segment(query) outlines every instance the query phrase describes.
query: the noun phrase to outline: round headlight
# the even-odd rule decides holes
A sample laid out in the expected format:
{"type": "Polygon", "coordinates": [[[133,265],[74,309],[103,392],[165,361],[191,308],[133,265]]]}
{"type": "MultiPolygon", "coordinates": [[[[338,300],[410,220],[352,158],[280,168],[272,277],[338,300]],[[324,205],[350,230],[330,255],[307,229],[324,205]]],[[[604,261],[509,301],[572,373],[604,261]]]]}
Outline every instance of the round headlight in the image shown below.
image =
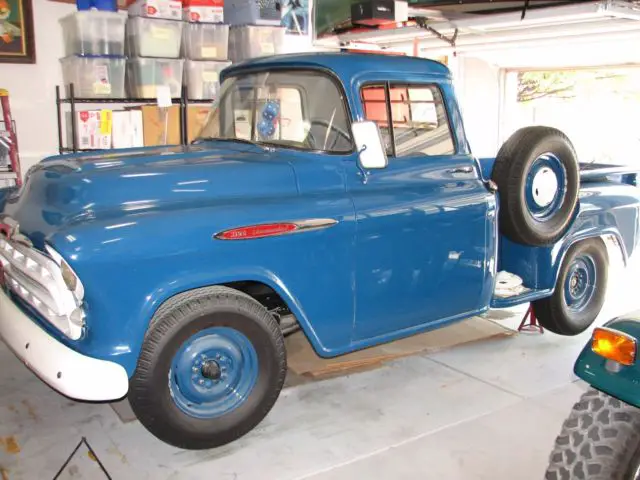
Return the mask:
{"type": "Polygon", "coordinates": [[[80,280],[73,270],[60,254],[49,245],[46,245],[46,249],[52,258],[60,267],[60,272],[65,285],[74,295],[77,300],[81,302],[84,295],[84,289],[80,280]]]}
{"type": "Polygon", "coordinates": [[[68,289],[74,292],[76,291],[78,280],[75,274],[64,260],[61,260],[61,265],[60,263],[61,269],[62,277],[68,289]]]}

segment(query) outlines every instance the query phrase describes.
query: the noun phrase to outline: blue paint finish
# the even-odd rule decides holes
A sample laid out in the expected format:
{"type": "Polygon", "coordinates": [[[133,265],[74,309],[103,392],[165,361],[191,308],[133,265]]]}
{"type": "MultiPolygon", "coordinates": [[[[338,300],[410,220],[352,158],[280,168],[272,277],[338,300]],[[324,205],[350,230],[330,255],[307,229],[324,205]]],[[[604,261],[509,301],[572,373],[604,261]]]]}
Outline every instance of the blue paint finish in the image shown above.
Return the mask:
{"type": "Polygon", "coordinates": [[[478,159],[478,163],[479,163],[483,180],[488,181],[492,176],[493,167],[495,162],[495,157],[483,157],[478,159]]]}
{"type": "Polygon", "coordinates": [[[169,386],[171,395],[177,407],[191,417],[204,419],[220,417],[238,408],[245,403],[257,381],[259,371],[258,356],[254,347],[247,337],[237,330],[227,327],[212,327],[200,331],[185,341],[173,358],[169,375],[169,386]]]}
{"type": "MultiPolygon", "coordinates": [[[[347,187],[355,206],[357,221],[355,292],[356,312],[354,340],[359,341],[465,314],[471,315],[482,311],[493,289],[493,273],[488,265],[492,256],[491,243],[486,242],[495,221],[495,198],[482,181],[476,161],[467,151],[463,133],[456,138],[456,155],[391,157],[385,169],[370,171],[365,184],[356,165],[347,170],[347,187]],[[455,302],[441,302],[443,292],[456,297],[455,302]]],[[[359,92],[364,85],[384,81],[438,86],[441,90],[454,132],[460,122],[456,106],[449,102],[453,96],[450,79],[442,79],[428,71],[420,72],[390,71],[380,72],[363,70],[351,82],[351,96],[357,100],[352,107],[355,118],[364,118],[364,111],[359,92]]]]}
{"type": "Polygon", "coordinates": [[[546,289],[541,290],[533,290],[511,297],[495,297],[491,299],[491,308],[508,308],[519,305],[532,302],[552,295],[553,293],[553,289],[546,289]]]}
{"type": "Polygon", "coordinates": [[[523,280],[524,286],[536,290],[548,290],[550,295],[555,287],[561,264],[569,248],[577,241],[604,235],[612,235],[617,239],[625,259],[636,251],[640,238],[638,226],[640,219],[640,190],[625,184],[602,182],[588,182],[581,187],[578,211],[567,234],[556,243],[547,247],[532,247],[515,243],[500,235],[500,252],[498,258],[499,270],[505,270],[520,276],[523,280]]]}
{"type": "MultiPolygon", "coordinates": [[[[611,371],[606,368],[607,360],[591,351],[591,342],[589,341],[578,356],[574,366],[574,374],[591,385],[595,388],[635,406],[640,408],[640,362],[627,366],[620,366],[619,371],[611,371]]],[[[611,320],[603,326],[628,334],[640,342],[640,311],[635,313],[611,320]]]]}
{"type": "Polygon", "coordinates": [[[189,146],[153,147],[50,157],[42,161],[22,189],[0,192],[0,209],[20,222],[20,228],[41,250],[47,242],[55,248],[79,275],[85,287],[86,333],[79,341],[71,341],[47,325],[25,305],[20,305],[33,319],[63,343],[86,355],[116,361],[132,375],[148,323],[160,304],[178,293],[199,287],[242,281],[262,282],[275,290],[285,301],[320,356],[330,357],[438,327],[487,310],[492,301],[497,266],[520,275],[536,295],[551,293],[563,255],[574,241],[605,233],[616,234],[626,254],[634,253],[638,240],[638,193],[634,187],[592,177],[581,191],[580,210],[566,236],[548,249],[515,245],[497,234],[498,197],[483,185],[490,160],[477,160],[471,154],[447,67],[426,59],[362,54],[323,53],[262,58],[231,66],[222,73],[223,78],[258,69],[317,69],[339,79],[352,121],[364,118],[358,87],[368,80],[435,83],[442,91],[455,142],[455,155],[391,158],[387,169],[371,171],[365,184],[355,154],[327,154],[283,148],[268,150],[241,143],[212,141],[189,146]],[[328,228],[257,240],[232,242],[213,240],[214,233],[243,225],[316,218],[334,219],[338,223],[328,228]]]}

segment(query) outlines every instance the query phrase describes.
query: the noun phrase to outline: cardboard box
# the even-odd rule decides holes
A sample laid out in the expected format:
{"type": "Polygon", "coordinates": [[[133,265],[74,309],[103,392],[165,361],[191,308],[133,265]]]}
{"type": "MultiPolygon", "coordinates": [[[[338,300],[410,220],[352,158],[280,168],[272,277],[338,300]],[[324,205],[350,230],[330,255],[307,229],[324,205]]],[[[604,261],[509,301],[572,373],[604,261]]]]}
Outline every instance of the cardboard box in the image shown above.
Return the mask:
{"type": "Polygon", "coordinates": [[[112,148],[131,148],[144,146],[142,112],[139,110],[126,110],[122,111],[113,111],[112,148]]]}
{"type": "Polygon", "coordinates": [[[129,111],[114,111],[113,114],[112,143],[112,147],[116,149],[123,148],[131,148],[130,121],[131,117],[129,111]]]}
{"type": "Polygon", "coordinates": [[[144,146],[173,145],[177,145],[181,144],[180,126],[181,126],[180,111],[180,106],[176,105],[162,109],[155,105],[146,105],[139,107],[141,112],[143,131],[144,146]]]}
{"type": "Polygon", "coordinates": [[[224,20],[224,0],[183,0],[183,20],[190,22],[217,23],[222,23],[224,20]]]}
{"type": "Polygon", "coordinates": [[[187,112],[187,137],[188,143],[191,143],[200,133],[205,124],[211,109],[209,106],[195,106],[193,105],[188,107],[187,112]]]}
{"type": "Polygon", "coordinates": [[[131,142],[133,148],[144,146],[144,139],[143,118],[141,110],[132,110],[128,113],[130,113],[131,142]]]}
{"type": "MultiPolygon", "coordinates": [[[[104,109],[100,110],[80,111],[76,112],[76,132],[77,148],[82,150],[99,149],[107,149],[111,148],[112,142],[112,111],[104,109]]],[[[67,129],[71,134],[71,128],[67,129]]]]}
{"type": "Polygon", "coordinates": [[[158,18],[180,20],[182,19],[182,0],[137,0],[128,7],[129,16],[138,16],[152,18],[158,18]]]}

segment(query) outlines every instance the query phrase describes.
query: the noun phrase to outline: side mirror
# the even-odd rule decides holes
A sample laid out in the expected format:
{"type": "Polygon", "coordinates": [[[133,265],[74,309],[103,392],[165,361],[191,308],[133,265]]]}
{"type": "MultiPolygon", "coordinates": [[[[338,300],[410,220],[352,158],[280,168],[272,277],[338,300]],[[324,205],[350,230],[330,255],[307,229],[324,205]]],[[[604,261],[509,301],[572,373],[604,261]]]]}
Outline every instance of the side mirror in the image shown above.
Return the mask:
{"type": "Polygon", "coordinates": [[[359,154],[359,161],[363,169],[378,169],[385,168],[388,164],[388,160],[382,138],[377,124],[372,121],[361,121],[352,123],[352,131],[357,150],[359,154]]]}

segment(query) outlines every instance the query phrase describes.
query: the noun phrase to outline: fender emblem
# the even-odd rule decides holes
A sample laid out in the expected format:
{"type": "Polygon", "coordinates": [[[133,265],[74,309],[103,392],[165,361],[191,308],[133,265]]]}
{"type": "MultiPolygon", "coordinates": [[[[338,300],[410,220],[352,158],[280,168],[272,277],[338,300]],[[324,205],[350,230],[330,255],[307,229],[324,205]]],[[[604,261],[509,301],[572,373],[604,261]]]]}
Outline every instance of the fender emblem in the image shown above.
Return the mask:
{"type": "Polygon", "coordinates": [[[214,239],[223,240],[239,240],[263,238],[316,230],[331,227],[339,222],[333,219],[309,219],[305,220],[257,224],[239,227],[223,231],[218,233],[213,236],[214,239]]]}

